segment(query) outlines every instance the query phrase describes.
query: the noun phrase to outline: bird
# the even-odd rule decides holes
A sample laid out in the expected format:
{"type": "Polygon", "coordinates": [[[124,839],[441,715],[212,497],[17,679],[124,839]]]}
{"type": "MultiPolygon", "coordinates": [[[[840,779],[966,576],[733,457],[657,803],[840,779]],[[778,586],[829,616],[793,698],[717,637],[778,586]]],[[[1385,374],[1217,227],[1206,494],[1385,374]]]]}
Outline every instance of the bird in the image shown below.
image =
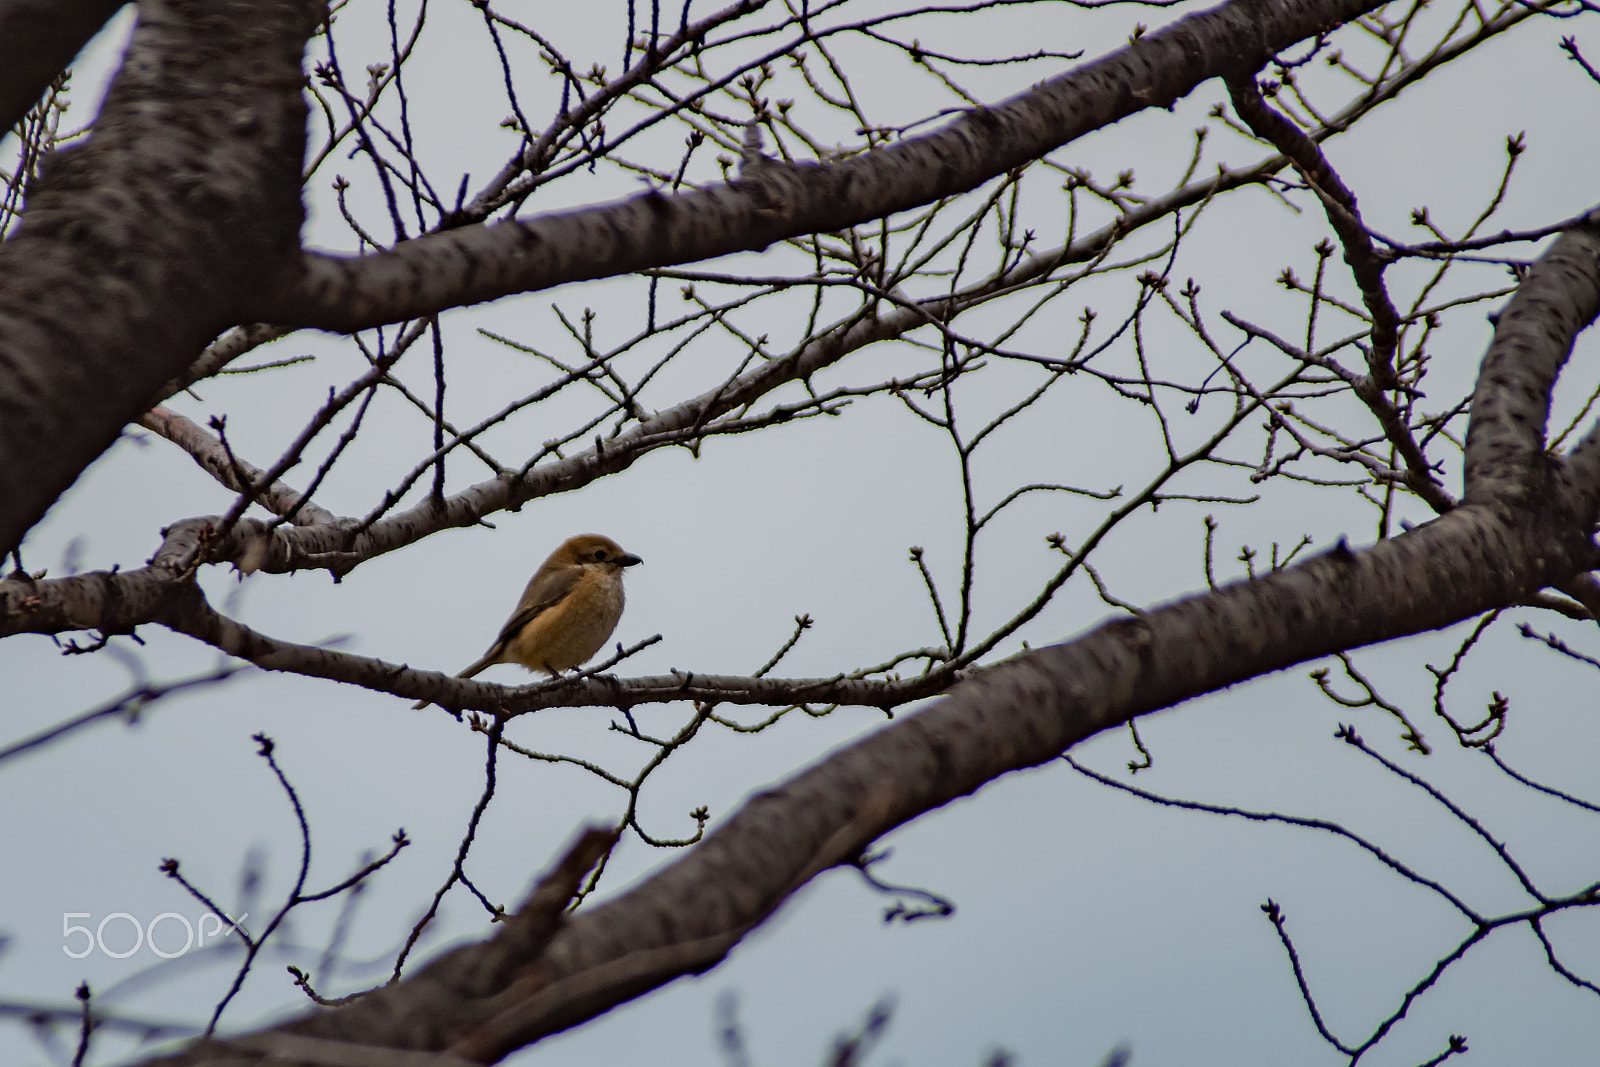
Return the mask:
{"type": "MultiPolygon", "coordinates": [[[[469,679],[493,664],[513,663],[554,676],[587,662],[606,642],[617,625],[624,607],[623,570],[642,562],[641,558],[624,550],[612,539],[594,533],[571,537],[555,549],[530,579],[517,605],[492,645],[481,657],[454,677],[469,679]]],[[[421,710],[433,701],[423,700],[412,706],[421,710]]]]}

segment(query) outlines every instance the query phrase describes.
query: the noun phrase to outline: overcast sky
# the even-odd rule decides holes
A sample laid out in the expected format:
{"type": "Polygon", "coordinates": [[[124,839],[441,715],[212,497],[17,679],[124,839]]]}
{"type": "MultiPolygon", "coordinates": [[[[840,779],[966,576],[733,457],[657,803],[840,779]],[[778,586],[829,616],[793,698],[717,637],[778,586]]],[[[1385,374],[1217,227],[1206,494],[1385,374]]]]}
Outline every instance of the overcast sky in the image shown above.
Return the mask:
{"type": "MultiPolygon", "coordinates": [[[[1342,1063],[1314,1031],[1262,902],[1280,903],[1329,1026],[1357,1041],[1467,932],[1459,918],[1348,843],[1317,832],[1156,808],[1054,765],[1014,774],[889,836],[880,878],[930,889],[957,905],[953,918],[885,925],[886,900],[848,871],[820,876],[710,974],[681,981],[510,1060],[523,1065],[716,1061],[717,1000],[735,993],[743,1033],[760,1067],[812,1064],[881,997],[897,999],[893,1024],[873,1062],[973,1064],[1003,1046],[1022,1064],[1092,1064],[1124,1042],[1138,1064],[1342,1063]]],[[[920,545],[947,590],[957,580],[960,497],[945,439],[888,398],[871,398],[841,415],[647,457],[623,474],[372,561],[335,586],[326,576],[201,575],[213,602],[272,636],[453,672],[480,655],[543,555],[570,533],[600,531],[639,555],[617,640],[663,639],[623,665],[623,673],[751,673],[782,644],[803,612],[817,621],[777,674],[829,675],[939,640],[909,546],[920,545]]],[[[267,876],[251,918],[261,920],[292,883],[299,850],[292,811],[250,736],[268,732],[314,827],[313,889],[339,880],[402,826],[414,844],[372,882],[350,929],[349,957],[378,963],[316,979],[335,995],[380,981],[402,933],[444,878],[482,784],[483,740],[439,711],[348,686],[250,672],[223,686],[164,700],[134,726],[106,722],[0,767],[5,859],[0,864],[0,1002],[67,1004],[85,978],[107,1007],[156,1019],[201,1020],[227,982],[228,961],[188,956],[139,985],[154,955],[67,957],[62,915],[198,916],[202,910],[157,870],[165,856],[231,909],[246,857],[262,856],[267,876]]],[[[1527,903],[1481,841],[1424,796],[1332,737],[1340,721],[1481,816],[1553,894],[1597,880],[1594,822],[1507,782],[1431,717],[1432,664],[1445,663],[1464,634],[1453,630],[1357,655],[1436,744],[1429,758],[1407,752],[1383,713],[1333,707],[1299,668],[1149,717],[1140,728],[1156,764],[1133,783],[1171,796],[1340,820],[1491,913],[1527,903]]],[[[1405,94],[1329,149],[1373,227],[1414,240],[1413,207],[1458,230],[1493,194],[1508,136],[1525,130],[1529,149],[1497,227],[1540,227],[1585,209],[1597,199],[1591,117],[1600,92],[1557,48],[1562,34],[1600,35],[1582,19],[1530,24],[1405,94]]],[[[1597,1000],[1549,971],[1536,939],[1513,929],[1480,944],[1365,1063],[1417,1064],[1466,1033],[1475,1063],[1588,1063],[1600,1042],[1597,1000]]],[[[1351,494],[1268,484],[1248,511],[1178,503],[1120,526],[1094,560],[1115,596],[1143,606],[1202,589],[1203,516],[1216,514],[1218,579],[1240,575],[1239,546],[1372,540],[1372,513],[1351,494]]],[[[175,519],[225,511],[232,498],[167,441],[130,430],[27,539],[29,569],[139,567],[175,519]]],[[[1461,716],[1479,714],[1495,689],[1511,697],[1514,720],[1499,750],[1519,771],[1593,799],[1599,729],[1587,669],[1534,647],[1502,621],[1457,682],[1461,716]]],[[[660,838],[692,834],[691,809],[708,805],[714,826],[746,797],[884,721],[875,710],[845,708],[822,720],[796,716],[756,736],[711,730],[676,755],[643,791],[641,821],[660,838]]],[[[626,281],[567,287],[446,315],[452,410],[463,425],[528,391],[549,369],[473,333],[480,327],[572,356],[551,305],[574,317],[590,306],[610,344],[637,328],[642,286],[626,281]]],[[[441,5],[406,82],[422,157],[441,174],[485,180],[511,148],[499,78],[470,5],[441,5]]],[[[1293,324],[1298,308],[1274,281],[1286,266],[1308,275],[1326,222],[1248,191],[1215,206],[1184,245],[1172,277],[1198,277],[1209,304],[1293,324]]],[[[616,819],[621,795],[578,770],[507,758],[469,870],[493,901],[513,904],[581,824],[616,819]]],[[[210,668],[214,652],[151,626],[121,653],[63,657],[46,636],[0,641],[1,746],[91,708],[127,686],[130,663],[162,680],[210,668]]],[[[1158,468],[1160,442],[1094,397],[1062,391],[983,456],[986,486],[1048,479],[1099,489],[1142,486],[1158,468]]],[[[304,332],[250,356],[318,358],[277,372],[207,382],[170,406],[200,421],[223,414],[237,451],[264,467],[359,360],[346,340],[304,332]]],[[[979,56],[1116,47],[1137,21],[1160,27],[1179,12],[1038,6],[917,24],[923,43],[979,56]]],[[[1107,506],[1064,494],[1017,507],[979,555],[978,630],[1008,618],[1059,565],[1044,537],[1087,533],[1107,506]]],[[[1132,165],[1141,190],[1160,192],[1182,171],[1193,130],[1226,93],[1213,81],[1171,111],[1140,115],[1055,155],[1104,179],[1132,165]]],[[[359,515],[430,447],[425,419],[385,400],[317,498],[337,514],[359,515]]],[[[631,773],[648,754],[613,730],[603,709],[559,709],[517,719],[507,737],[631,773]]],[[[583,68],[620,62],[624,4],[561,12],[521,11],[583,68]]],[[[881,123],[905,122],[953,105],[920,77],[861,55],[852,83],[881,123]]],[[[1113,612],[1077,578],[1001,655],[1079,634],[1113,612]]],[[[243,1029],[304,1005],[279,958],[260,963],[223,1027],[243,1029]]],[[[1085,303],[1126,311],[1125,283],[1054,304],[1015,344],[1059,354],[1085,303]]],[[[327,186],[341,172],[371,192],[364,161],[337,159],[316,176],[308,241],[353,251],[327,186]]],[[[344,16],[341,62],[354,73],[388,55],[381,5],[358,0],[344,16]]],[[[1429,345],[1450,382],[1470,381],[1489,329],[1475,313],[1429,345]]],[[[1550,923],[1568,967],[1600,981],[1600,921],[1583,912],[1550,923]]],[[[73,118],[86,116],[128,30],[124,16],[79,68],[73,118]]],[[[638,182],[602,168],[593,178],[556,184],[536,211],[627,195],[638,182]]],[[[996,100],[1066,66],[1054,62],[973,70],[967,83],[996,100]]],[[[674,856],[625,838],[603,888],[612,895],[674,856]]],[[[428,947],[486,933],[485,912],[458,887],[428,947]]],[[[998,365],[966,393],[974,420],[1014,398],[1022,372],[998,365]]],[[[1117,730],[1073,750],[1087,764],[1128,781],[1129,735],[1117,730]]],[[[514,459],[577,416],[560,407],[493,442],[514,459]]],[[[13,1064],[53,1062],[24,1025],[0,1019],[0,1055],[13,1064]]],[[[296,912],[292,940],[320,946],[339,913],[330,903],[296,912]]],[[[1600,375],[1594,344],[1585,341],[1561,410],[1574,411],[1600,375]]],[[[670,733],[692,713],[679,705],[640,708],[640,727],[670,733]]],[[[1217,127],[1206,166],[1262,155],[1217,127]]],[[[529,76],[523,104],[530,115],[555,109],[553,80],[529,76]]],[[[1175,330],[1149,339],[1165,358],[1198,360],[1175,330]]],[[[704,367],[731,367],[743,354],[713,335],[704,367]]],[[[432,373],[420,348],[398,373],[421,390],[432,373]]],[[[791,345],[796,305],[771,323],[774,350],[791,345]]],[[[918,357],[902,349],[861,353],[893,371],[918,357]]],[[[1039,204],[1040,233],[1060,233],[1061,205],[1039,204]]],[[[452,491],[488,476],[457,459],[452,491]]],[[[95,1062],[117,1062],[134,1048],[107,1038],[95,1062]]],[[[485,677],[512,685],[527,676],[500,666],[485,677]]],[[[719,267],[762,270],[752,255],[719,267]]]]}

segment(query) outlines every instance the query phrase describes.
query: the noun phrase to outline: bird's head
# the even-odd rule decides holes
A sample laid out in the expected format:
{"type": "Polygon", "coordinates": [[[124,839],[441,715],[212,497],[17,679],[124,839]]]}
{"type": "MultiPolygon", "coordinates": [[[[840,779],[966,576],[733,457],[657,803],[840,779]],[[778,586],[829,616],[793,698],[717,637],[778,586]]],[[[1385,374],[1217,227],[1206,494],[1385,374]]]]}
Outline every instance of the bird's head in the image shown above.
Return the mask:
{"type": "Polygon", "coordinates": [[[553,553],[547,564],[568,565],[600,565],[617,570],[641,563],[641,558],[625,551],[614,541],[604,536],[593,534],[585,534],[570,538],[553,553]]]}

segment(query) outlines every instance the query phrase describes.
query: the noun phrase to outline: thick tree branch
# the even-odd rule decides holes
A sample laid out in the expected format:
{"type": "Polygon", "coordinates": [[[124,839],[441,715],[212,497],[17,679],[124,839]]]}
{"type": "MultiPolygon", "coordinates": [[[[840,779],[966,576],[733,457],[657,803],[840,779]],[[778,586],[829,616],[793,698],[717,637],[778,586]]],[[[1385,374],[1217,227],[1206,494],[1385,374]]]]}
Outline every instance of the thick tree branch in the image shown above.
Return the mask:
{"type": "MultiPolygon", "coordinates": [[[[1494,339],[1484,359],[1473,396],[1465,457],[1465,500],[1469,503],[1494,503],[1510,507],[1544,507],[1551,495],[1551,469],[1544,451],[1552,385],[1570,353],[1575,337],[1600,313],[1600,212],[1598,208],[1563,234],[1538,261],[1496,323],[1494,339]]],[[[1597,489],[1591,480],[1580,488],[1593,499],[1597,489]]],[[[1579,458],[1588,461],[1588,439],[1579,446],[1579,458]]]]}
{"type": "Polygon", "coordinates": [[[1597,422],[1571,452],[1568,459],[1568,469],[1575,483],[1600,487],[1600,422],[1597,422]]]}
{"type": "Polygon", "coordinates": [[[94,572],[63,579],[37,579],[27,574],[14,574],[0,581],[0,637],[21,633],[55,634],[75,630],[95,630],[105,634],[131,633],[137,627],[159,618],[162,601],[191,575],[209,540],[210,523],[180,523],[164,532],[163,546],[145,567],[129,571],[94,572]]]}
{"type": "Polygon", "coordinates": [[[365,257],[307,256],[302,276],[290,289],[263,293],[253,317],[267,321],[350,331],[568,282],[610,276],[766,247],[785,238],[840,230],[964,192],[1089,133],[1149,107],[1168,107],[1211,76],[1249,76],[1279,50],[1382,5],[1368,0],[1233,0],[1135,40],[1129,46],[995,106],[976,109],[936,132],[833,164],[750,166],[732,183],[680,195],[653,192],[604,206],[429,235],[365,257]]]}
{"type": "Polygon", "coordinates": [[[52,81],[123,5],[124,0],[0,0],[0,134],[13,129],[39,100],[52,81]]]}
{"type": "Polygon", "coordinates": [[[591,828],[582,832],[556,867],[542,877],[530,896],[489,941],[442,954],[402,985],[384,987],[336,1012],[316,1015],[264,1032],[196,1047],[208,1062],[256,1063],[262,1053],[273,1063],[319,1065],[369,1063],[422,1066],[427,1061],[399,1053],[374,1059],[366,1044],[392,1049],[438,1049],[450,1040],[454,1032],[482,1014],[481,1000],[515,980],[517,968],[538,954],[566,919],[566,910],[589,871],[606,856],[618,837],[614,831],[591,828]],[[341,1024],[331,1032],[324,1021],[337,1016],[341,1024]]]}
{"type": "Polygon", "coordinates": [[[45,160],[16,233],[0,247],[0,551],[12,548],[68,485],[145,408],[161,384],[179,375],[223,328],[246,318],[239,311],[244,293],[262,288],[299,250],[301,160],[306,132],[300,57],[322,7],[311,0],[171,0],[147,5],[88,143],[56,152],[45,160]]]}

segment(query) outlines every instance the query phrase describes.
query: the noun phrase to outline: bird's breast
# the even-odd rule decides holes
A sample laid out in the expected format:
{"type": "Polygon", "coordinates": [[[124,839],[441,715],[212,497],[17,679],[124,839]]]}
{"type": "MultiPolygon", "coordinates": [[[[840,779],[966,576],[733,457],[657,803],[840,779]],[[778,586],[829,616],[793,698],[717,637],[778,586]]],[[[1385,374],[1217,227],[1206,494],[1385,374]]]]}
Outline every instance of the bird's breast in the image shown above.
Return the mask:
{"type": "Polygon", "coordinates": [[[602,648],[616,627],[624,607],[624,595],[620,575],[592,569],[560,603],[532,619],[508,645],[509,657],[530,669],[556,673],[582,665],[602,648]]]}

